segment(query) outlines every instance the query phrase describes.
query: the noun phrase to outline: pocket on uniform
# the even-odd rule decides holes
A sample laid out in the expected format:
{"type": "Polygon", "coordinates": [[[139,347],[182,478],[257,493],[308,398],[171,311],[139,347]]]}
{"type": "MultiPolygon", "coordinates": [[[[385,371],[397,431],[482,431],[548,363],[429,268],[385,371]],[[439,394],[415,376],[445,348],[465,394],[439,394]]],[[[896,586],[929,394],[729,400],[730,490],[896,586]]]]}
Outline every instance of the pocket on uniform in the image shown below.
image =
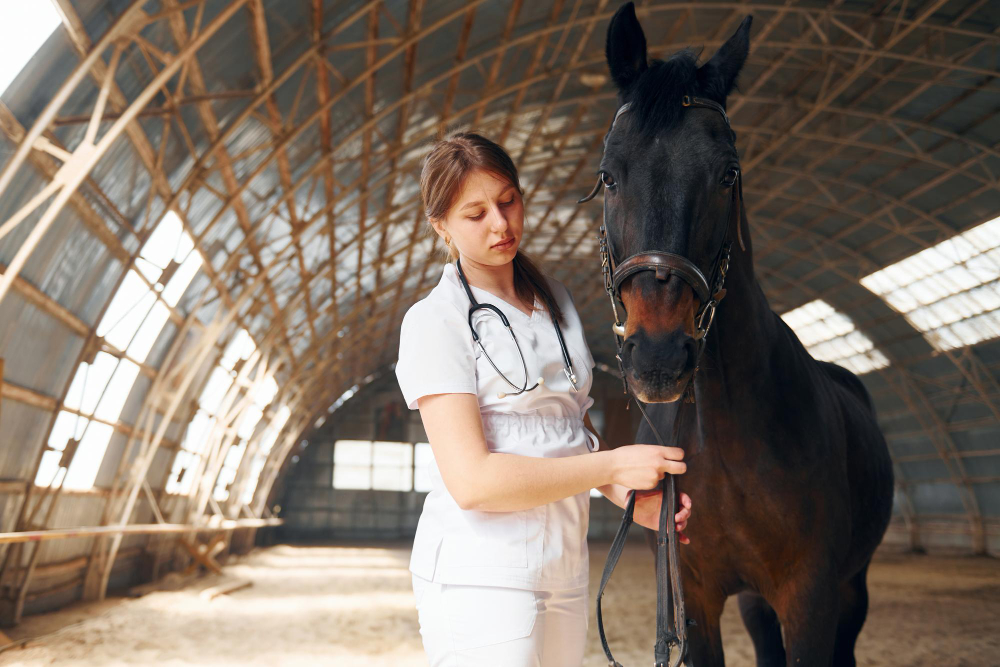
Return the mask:
{"type": "Polygon", "coordinates": [[[445,537],[441,546],[440,561],[443,565],[451,565],[465,567],[513,567],[526,568],[528,564],[527,553],[527,511],[493,512],[465,510],[462,517],[467,530],[457,530],[445,537]]]}
{"type": "Polygon", "coordinates": [[[461,651],[523,638],[531,634],[537,615],[537,602],[535,592],[526,589],[443,584],[441,594],[441,604],[455,650],[461,651]]]}

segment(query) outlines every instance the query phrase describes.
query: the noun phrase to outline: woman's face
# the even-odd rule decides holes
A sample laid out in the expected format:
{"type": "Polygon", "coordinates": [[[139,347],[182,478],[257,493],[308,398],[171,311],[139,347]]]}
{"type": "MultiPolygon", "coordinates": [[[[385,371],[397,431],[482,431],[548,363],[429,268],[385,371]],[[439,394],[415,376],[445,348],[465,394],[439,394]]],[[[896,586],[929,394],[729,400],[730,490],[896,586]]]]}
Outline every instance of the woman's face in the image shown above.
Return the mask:
{"type": "Polygon", "coordinates": [[[500,266],[513,260],[520,243],[523,227],[523,200],[517,188],[504,178],[482,170],[474,170],[468,174],[459,194],[444,220],[434,223],[435,230],[443,237],[450,237],[452,246],[456,248],[463,260],[468,259],[482,264],[500,266]]]}

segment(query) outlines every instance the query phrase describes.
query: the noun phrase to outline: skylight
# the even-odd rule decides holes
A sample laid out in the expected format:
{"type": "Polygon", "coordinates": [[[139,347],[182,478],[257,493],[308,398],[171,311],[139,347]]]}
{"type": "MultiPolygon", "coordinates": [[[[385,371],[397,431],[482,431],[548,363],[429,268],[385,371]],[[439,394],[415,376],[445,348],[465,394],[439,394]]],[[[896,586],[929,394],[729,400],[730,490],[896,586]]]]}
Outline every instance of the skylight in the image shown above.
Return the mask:
{"type": "Polygon", "coordinates": [[[193,481],[194,471],[198,466],[201,460],[201,453],[210,432],[216,421],[215,417],[206,412],[203,408],[199,408],[189,424],[181,444],[181,448],[177,453],[165,489],[167,493],[178,493],[184,495],[188,494],[193,481]]]}
{"type": "Polygon", "coordinates": [[[97,326],[96,335],[125,354],[121,358],[103,351],[97,353],[92,362],[81,362],[72,381],[65,400],[65,408],[82,414],[74,417],[68,412],[59,415],[34,482],[43,487],[53,483],[61,467],[69,466],[62,483],[66,488],[85,490],[93,487],[111,437],[140,371],[170,316],[169,307],[176,304],[201,266],[201,257],[194,249],[194,243],[173,211],[168,211],[143,246],[133,269],[129,269],[97,326]],[[77,443],[75,452],[65,450],[71,440],[77,443]]]}
{"type": "Polygon", "coordinates": [[[216,446],[226,447],[223,462],[215,478],[213,497],[221,502],[229,499],[234,482],[248,452],[255,453],[246,463],[251,470],[242,502],[249,502],[256,488],[259,475],[269,452],[290,414],[288,407],[280,406],[269,424],[258,430],[267,408],[274,402],[279,390],[272,373],[259,366],[257,372],[264,374],[247,389],[251,403],[242,409],[228,428],[217,428],[218,420],[225,420],[246,382],[236,382],[239,363],[244,361],[251,365],[242,372],[253,370],[255,364],[262,363],[253,339],[245,329],[239,329],[232,337],[205,384],[198,400],[198,409],[188,428],[173,463],[166,485],[167,493],[189,494],[195,476],[203,470],[208,470],[206,457],[214,457],[213,450],[216,446]]]}
{"type": "MultiPolygon", "coordinates": [[[[253,404],[244,409],[239,418],[239,426],[237,430],[238,442],[231,445],[218,476],[214,493],[215,499],[219,501],[228,500],[230,493],[229,487],[235,479],[248,445],[264,414],[264,409],[272,402],[278,391],[278,387],[272,375],[267,375],[252,392],[253,404]]],[[[255,350],[251,339],[247,336],[246,340],[249,341],[248,356],[255,350]]],[[[269,437],[265,431],[261,437],[269,437]]],[[[245,330],[241,329],[240,333],[246,334],[245,330]]],[[[231,343],[230,348],[235,346],[231,343]]]]}
{"type": "Polygon", "coordinates": [[[48,440],[48,449],[43,454],[35,479],[35,484],[39,486],[49,486],[54,484],[60,470],[67,470],[60,466],[67,444],[73,440],[79,441],[86,431],[89,420],[66,411],[60,411],[57,416],[48,440]]]}
{"type": "Polygon", "coordinates": [[[52,2],[38,0],[26,2],[5,2],[2,7],[3,19],[0,23],[0,93],[5,92],[7,88],[60,23],[60,18],[52,2]]]}
{"type": "Polygon", "coordinates": [[[888,360],[879,350],[875,349],[872,341],[856,328],[852,320],[836,310],[823,300],[816,300],[783,314],[782,319],[791,327],[802,343],[814,358],[824,361],[833,362],[857,373],[862,374],[888,365],[888,360]]]}
{"type": "Polygon", "coordinates": [[[114,430],[112,426],[103,423],[91,422],[79,445],[77,452],[63,482],[63,486],[68,489],[86,490],[92,487],[103,459],[106,449],[114,430]]]}
{"type": "Polygon", "coordinates": [[[233,369],[238,360],[248,358],[257,349],[246,329],[239,329],[228,344],[218,365],[214,367],[198,399],[199,408],[189,425],[173,463],[166,485],[166,493],[189,494],[195,471],[201,467],[202,453],[216,423],[216,416],[227,394],[231,390],[236,374],[233,369]]]}
{"type": "Polygon", "coordinates": [[[252,500],[255,492],[266,460],[278,437],[291,415],[290,409],[286,406],[282,405],[262,435],[258,448],[250,467],[246,487],[243,494],[242,503],[249,504],[252,500]]]}
{"type": "Polygon", "coordinates": [[[884,299],[890,306],[902,314],[939,351],[970,345],[1000,336],[1000,218],[996,218],[862,278],[861,284],[884,299]]]}

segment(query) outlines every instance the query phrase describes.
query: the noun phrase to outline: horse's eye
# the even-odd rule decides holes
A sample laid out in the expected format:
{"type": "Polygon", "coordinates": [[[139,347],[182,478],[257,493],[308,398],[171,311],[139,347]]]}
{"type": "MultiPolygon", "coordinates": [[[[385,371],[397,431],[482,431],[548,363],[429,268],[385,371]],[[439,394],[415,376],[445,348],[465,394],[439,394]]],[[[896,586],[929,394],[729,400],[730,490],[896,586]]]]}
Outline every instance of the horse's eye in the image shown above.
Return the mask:
{"type": "Polygon", "coordinates": [[[739,174],[739,169],[734,166],[730,166],[727,170],[725,179],[724,179],[722,184],[728,187],[734,185],[737,178],[739,174]]]}
{"type": "Polygon", "coordinates": [[[616,182],[612,176],[607,172],[601,172],[601,178],[602,182],[606,188],[613,188],[616,184],[616,182]]]}

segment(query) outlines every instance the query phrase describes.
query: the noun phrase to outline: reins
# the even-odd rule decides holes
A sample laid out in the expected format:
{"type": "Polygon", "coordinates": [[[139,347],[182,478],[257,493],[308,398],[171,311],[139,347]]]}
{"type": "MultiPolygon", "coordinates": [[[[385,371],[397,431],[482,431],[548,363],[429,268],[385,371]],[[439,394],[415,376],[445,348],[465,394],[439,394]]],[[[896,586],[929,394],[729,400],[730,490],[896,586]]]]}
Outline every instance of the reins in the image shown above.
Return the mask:
{"type": "MultiPolygon", "coordinates": [[[[677,667],[687,657],[687,626],[695,624],[693,620],[687,620],[683,600],[683,591],[679,567],[677,532],[675,523],[676,505],[676,493],[674,475],[666,474],[660,484],[662,495],[657,542],[656,574],[657,584],[657,601],[656,640],[654,646],[654,667],[677,667]],[[676,662],[671,665],[670,654],[673,647],[679,648],[676,662]],[[668,596],[672,604],[672,617],[668,608],[668,596]]],[[[610,667],[623,667],[613,656],[607,641],[603,625],[601,601],[606,586],[624,548],[629,528],[633,522],[635,499],[635,490],[630,490],[621,524],[614,538],[604,567],[596,601],[596,615],[601,643],[610,667]]],[[[662,440],[638,399],[636,404],[653,431],[658,442],[662,445],[662,440]]],[[[675,420],[674,436],[676,440],[678,420],[675,420]]]]}
{"type": "MultiPolygon", "coordinates": [[[[697,347],[695,372],[717,307],[726,294],[724,286],[731,255],[733,223],[740,248],[745,250],[741,229],[742,173],[739,169],[734,184],[725,234],[713,261],[713,267],[707,279],[695,263],[679,254],[662,251],[649,251],[633,254],[618,264],[615,259],[607,233],[607,196],[603,208],[604,219],[599,229],[600,257],[605,289],[609,296],[614,317],[613,331],[617,349],[616,356],[625,394],[630,394],[622,354],[627,314],[618,289],[625,279],[641,271],[654,271],[657,280],[666,281],[675,273],[691,286],[701,304],[695,318],[697,347]]],[[[666,474],[660,484],[662,496],[657,537],[656,575],[657,579],[657,628],[654,649],[654,667],[678,667],[687,657],[687,627],[694,624],[685,614],[675,518],[676,510],[676,493],[674,475],[666,474]],[[671,665],[670,654],[673,647],[678,647],[677,661],[671,665]],[[668,596],[672,602],[672,610],[668,608],[668,596]]],[[[628,531],[634,518],[635,490],[630,490],[621,524],[612,543],[602,576],[596,603],[597,620],[601,642],[610,667],[623,667],[613,657],[604,632],[601,601],[605,587],[623,551],[628,531]]],[[[684,95],[680,104],[685,107],[703,107],[718,111],[730,127],[729,119],[721,105],[711,100],[684,95]]],[[[660,446],[665,444],[637,398],[636,403],[660,446]]],[[[604,141],[605,146],[619,116],[631,107],[629,102],[618,108],[604,141]]],[[[684,391],[684,402],[694,402],[694,373],[684,391]]],[[[600,189],[603,180],[600,174],[594,189],[577,203],[591,201],[600,189]]],[[[680,417],[679,409],[674,422],[673,443],[678,441],[680,417]]],[[[735,146],[735,133],[729,128],[735,146]]]]}

